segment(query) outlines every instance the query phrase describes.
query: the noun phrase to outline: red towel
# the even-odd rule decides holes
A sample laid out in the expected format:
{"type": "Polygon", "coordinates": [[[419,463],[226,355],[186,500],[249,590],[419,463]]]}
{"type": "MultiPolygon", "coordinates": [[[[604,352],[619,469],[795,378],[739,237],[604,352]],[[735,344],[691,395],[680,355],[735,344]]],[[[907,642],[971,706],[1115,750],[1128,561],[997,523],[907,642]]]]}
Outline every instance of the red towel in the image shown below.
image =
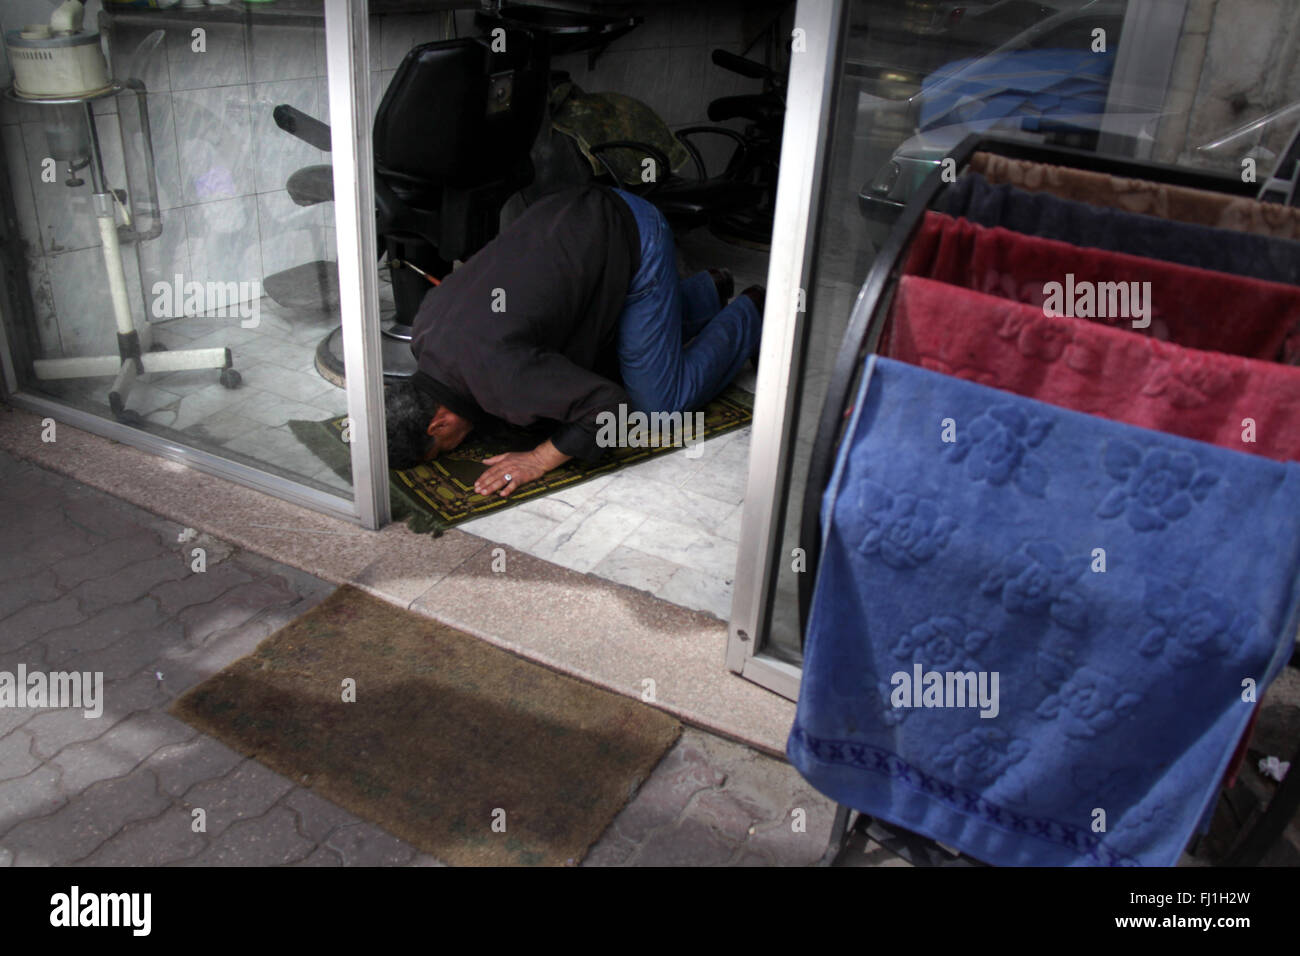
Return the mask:
{"type": "Polygon", "coordinates": [[[1300,368],[1215,352],[1200,351],[1080,319],[1044,316],[1040,309],[918,277],[903,276],[892,304],[890,355],[907,362],[1089,414],[1281,460],[1300,461],[1300,368]]]}
{"type": "MultiPolygon", "coordinates": [[[[1143,319],[1111,316],[1092,319],[1200,350],[1211,350],[1267,360],[1300,360],[1300,287],[1248,278],[1021,234],[998,227],[990,228],[928,211],[909,249],[903,271],[1042,308],[1049,300],[1048,282],[1062,286],[1056,302],[1067,308],[1100,283],[1126,283],[1125,290],[1139,293],[1129,305],[1128,316],[1137,314],[1134,303],[1149,306],[1149,325],[1144,330],[1133,327],[1143,319]]],[[[1108,295],[1093,295],[1094,307],[1114,312],[1123,302],[1108,295]]]]}

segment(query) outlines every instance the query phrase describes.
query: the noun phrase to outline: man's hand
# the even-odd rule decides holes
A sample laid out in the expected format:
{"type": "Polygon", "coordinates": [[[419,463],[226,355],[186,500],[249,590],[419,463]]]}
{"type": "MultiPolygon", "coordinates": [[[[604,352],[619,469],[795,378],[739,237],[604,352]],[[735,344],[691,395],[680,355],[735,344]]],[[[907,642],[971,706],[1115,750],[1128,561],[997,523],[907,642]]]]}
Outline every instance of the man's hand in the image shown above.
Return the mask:
{"type": "Polygon", "coordinates": [[[506,453],[486,459],[483,463],[489,466],[475,482],[475,492],[484,496],[496,493],[503,497],[507,497],[516,490],[569,460],[571,456],[559,452],[549,439],[531,451],[506,453]]]}

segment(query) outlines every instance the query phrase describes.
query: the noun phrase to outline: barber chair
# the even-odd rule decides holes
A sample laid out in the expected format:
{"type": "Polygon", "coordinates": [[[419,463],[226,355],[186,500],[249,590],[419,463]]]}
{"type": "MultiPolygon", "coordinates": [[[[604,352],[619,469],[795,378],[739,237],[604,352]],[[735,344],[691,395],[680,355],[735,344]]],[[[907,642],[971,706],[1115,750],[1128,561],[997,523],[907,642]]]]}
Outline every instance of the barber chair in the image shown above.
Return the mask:
{"type": "Polygon", "coordinates": [[[713,176],[708,173],[703,155],[690,137],[704,134],[719,135],[733,140],[736,145],[735,155],[742,154],[746,147],[742,135],[725,127],[695,126],[673,130],[671,134],[686,149],[695,174],[693,178],[675,172],[670,159],[662,150],[644,141],[630,140],[611,140],[590,146],[589,151],[604,166],[606,178],[612,183],[641,196],[658,208],[675,230],[685,231],[710,222],[714,217],[743,210],[758,200],[758,192],[748,184],[725,173],[713,176]],[[653,159],[658,173],[652,181],[640,185],[627,183],[610,162],[610,154],[624,149],[653,159]]]}
{"type": "Polygon", "coordinates": [[[635,193],[658,206],[675,230],[684,231],[706,224],[723,241],[764,249],[768,248],[772,228],[785,104],[785,77],[762,64],[721,50],[713,51],[713,63],[747,77],[765,80],[762,93],[718,98],[710,103],[707,114],[715,124],[738,118],[748,121],[743,133],[724,126],[691,126],[670,131],[657,119],[656,139],[678,142],[687,152],[694,176],[682,175],[662,148],[642,139],[620,138],[593,143],[586,149],[604,168],[603,179],[635,193]],[[711,175],[696,139],[706,134],[730,139],[734,145],[725,167],[711,175]],[[658,175],[649,183],[631,183],[618,167],[627,163],[630,155],[636,164],[646,157],[653,158],[658,175]]]}
{"type": "Polygon", "coordinates": [[[752,187],[753,200],[746,208],[725,211],[710,218],[710,230],[725,241],[765,248],[769,245],[772,228],[785,108],[786,76],[758,62],[716,48],[711,55],[715,65],[749,78],[763,80],[763,91],[759,93],[717,98],[708,105],[708,117],[714,124],[740,118],[746,122],[741,144],[734,153],[722,175],[729,179],[752,187]]]}
{"type": "MultiPolygon", "coordinates": [[[[401,62],[379,105],[374,124],[375,186],[379,248],[389,267],[397,313],[382,330],[384,376],[389,380],[409,377],[416,368],[409,346],[413,319],[432,281],[450,273],[453,260],[466,260],[497,234],[503,203],[534,178],[529,153],[545,112],[550,59],[545,37],[525,31],[508,31],[502,51],[494,51],[491,37],[437,41],[414,47],[401,62]]],[[[291,198],[301,206],[333,200],[331,167],[313,166],[295,171],[286,184],[291,198]]],[[[272,114],[281,129],[323,150],[330,149],[330,128],[289,105],[279,105],[272,114]]],[[[316,365],[323,376],[341,386],[344,372],[340,326],[317,348],[316,365]]],[[[267,277],[268,294],[273,296],[274,277],[267,277]]]]}

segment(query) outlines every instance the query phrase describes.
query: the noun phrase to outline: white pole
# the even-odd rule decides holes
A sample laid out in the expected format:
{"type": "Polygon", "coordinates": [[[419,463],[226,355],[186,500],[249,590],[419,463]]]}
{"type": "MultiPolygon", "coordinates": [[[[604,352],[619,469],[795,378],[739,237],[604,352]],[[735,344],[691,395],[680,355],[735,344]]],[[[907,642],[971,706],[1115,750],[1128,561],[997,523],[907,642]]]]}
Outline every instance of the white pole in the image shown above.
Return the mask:
{"type": "Polygon", "coordinates": [[[103,255],[116,326],[119,333],[128,334],[135,330],[131,314],[113,205],[113,197],[109,194],[95,194],[94,199],[103,255]]]}

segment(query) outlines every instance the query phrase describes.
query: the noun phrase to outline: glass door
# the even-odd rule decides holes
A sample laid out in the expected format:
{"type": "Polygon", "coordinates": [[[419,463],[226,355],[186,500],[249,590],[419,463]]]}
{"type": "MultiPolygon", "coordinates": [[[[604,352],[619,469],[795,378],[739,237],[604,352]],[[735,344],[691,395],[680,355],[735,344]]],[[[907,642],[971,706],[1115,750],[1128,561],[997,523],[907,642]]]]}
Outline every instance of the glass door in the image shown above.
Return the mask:
{"type": "Polygon", "coordinates": [[[989,3],[857,0],[835,3],[800,2],[795,18],[791,77],[753,439],[728,652],[728,667],[792,698],[797,695],[800,657],[799,586],[812,542],[801,515],[809,458],[829,378],[860,286],[908,197],[965,135],[985,131],[1075,148],[1266,179],[1281,158],[1300,118],[1291,65],[1300,8],[1268,3],[1247,17],[1235,16],[1228,0],[1003,0],[989,3]]]}
{"type": "Polygon", "coordinates": [[[1,12],[9,80],[0,107],[3,320],[6,389],[13,404],[375,528],[388,519],[378,335],[381,293],[376,274],[370,158],[370,112],[383,64],[372,63],[366,0],[287,0],[279,3],[177,4],[164,9],[92,0],[80,24],[50,22],[53,6],[44,0],[15,0],[1,12]],[[41,64],[69,55],[78,57],[77,82],[41,64]]]}

